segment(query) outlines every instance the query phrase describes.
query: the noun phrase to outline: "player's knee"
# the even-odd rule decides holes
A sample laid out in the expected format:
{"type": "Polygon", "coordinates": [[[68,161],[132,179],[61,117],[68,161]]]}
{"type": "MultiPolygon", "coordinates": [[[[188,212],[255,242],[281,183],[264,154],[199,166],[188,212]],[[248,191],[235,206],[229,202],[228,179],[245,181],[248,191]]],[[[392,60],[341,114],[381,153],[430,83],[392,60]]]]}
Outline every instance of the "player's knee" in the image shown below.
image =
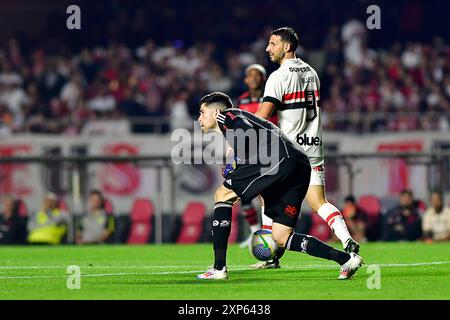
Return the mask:
{"type": "Polygon", "coordinates": [[[233,204],[237,199],[237,197],[233,191],[222,186],[218,188],[215,193],[215,203],[217,203],[221,202],[233,204]]]}
{"type": "Polygon", "coordinates": [[[288,231],[290,232],[276,232],[272,234],[273,239],[277,244],[278,247],[282,247],[283,248],[285,247],[290,235],[291,235],[292,231],[288,231]]]}
{"type": "Polygon", "coordinates": [[[221,191],[221,188],[218,188],[215,193],[214,199],[215,197],[215,203],[222,202],[224,202],[222,198],[223,198],[222,195],[223,195],[221,191]]]}
{"type": "Polygon", "coordinates": [[[322,186],[310,186],[306,196],[306,199],[309,205],[313,211],[317,212],[317,211],[323,204],[327,203],[323,188],[322,186]]]}
{"type": "Polygon", "coordinates": [[[215,195],[215,203],[223,202],[227,202],[227,195],[225,191],[224,191],[222,187],[220,187],[216,190],[215,195]]]}
{"type": "Polygon", "coordinates": [[[322,205],[328,202],[327,201],[325,198],[318,197],[320,198],[316,198],[310,199],[309,198],[308,203],[311,209],[315,212],[317,212],[322,205]]]}

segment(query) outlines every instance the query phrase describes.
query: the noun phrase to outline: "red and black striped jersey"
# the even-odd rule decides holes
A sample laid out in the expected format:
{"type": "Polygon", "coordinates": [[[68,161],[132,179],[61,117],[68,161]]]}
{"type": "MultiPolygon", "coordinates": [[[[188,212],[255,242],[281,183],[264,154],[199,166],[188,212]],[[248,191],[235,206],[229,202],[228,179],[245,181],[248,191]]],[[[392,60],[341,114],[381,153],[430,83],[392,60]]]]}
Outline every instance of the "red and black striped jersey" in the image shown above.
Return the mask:
{"type": "MultiPolygon", "coordinates": [[[[262,97],[260,98],[252,98],[249,91],[248,91],[239,96],[238,101],[238,108],[249,112],[255,114],[257,111],[261,102],[262,102],[262,97]]],[[[274,112],[272,116],[268,120],[278,126],[278,117],[276,112],[274,112]]]]}

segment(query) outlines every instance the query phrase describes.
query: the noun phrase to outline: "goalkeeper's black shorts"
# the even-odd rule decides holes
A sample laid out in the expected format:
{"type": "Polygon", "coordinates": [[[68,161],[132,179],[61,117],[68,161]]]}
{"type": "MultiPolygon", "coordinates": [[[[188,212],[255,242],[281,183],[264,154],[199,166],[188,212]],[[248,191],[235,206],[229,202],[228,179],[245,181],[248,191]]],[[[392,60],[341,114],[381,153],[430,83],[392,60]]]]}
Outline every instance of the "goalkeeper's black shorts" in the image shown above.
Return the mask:
{"type": "Polygon", "coordinates": [[[231,177],[224,182],[225,187],[232,190],[243,200],[250,201],[258,195],[262,196],[264,200],[265,210],[265,214],[276,222],[294,228],[298,219],[302,202],[307,192],[309,185],[311,170],[310,163],[293,157],[289,158],[285,157],[278,163],[262,171],[260,166],[252,165],[242,167],[232,174],[231,177]]]}

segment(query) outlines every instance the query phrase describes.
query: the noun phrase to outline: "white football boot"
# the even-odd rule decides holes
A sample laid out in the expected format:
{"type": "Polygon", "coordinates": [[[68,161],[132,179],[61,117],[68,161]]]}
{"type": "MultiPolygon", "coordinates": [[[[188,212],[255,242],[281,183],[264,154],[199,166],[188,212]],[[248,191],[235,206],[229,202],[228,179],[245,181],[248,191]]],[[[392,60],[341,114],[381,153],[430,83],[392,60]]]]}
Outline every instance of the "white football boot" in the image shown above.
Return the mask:
{"type": "Polygon", "coordinates": [[[197,275],[197,279],[216,280],[223,280],[228,279],[228,275],[227,268],[225,265],[222,270],[218,270],[213,267],[208,269],[206,272],[201,274],[197,275]]]}
{"type": "Polygon", "coordinates": [[[280,265],[279,260],[272,260],[270,261],[261,261],[251,265],[249,267],[253,269],[276,269],[281,268],[280,265]]]}
{"type": "Polygon", "coordinates": [[[350,254],[350,258],[345,264],[341,266],[340,273],[338,277],[339,280],[343,280],[350,279],[362,265],[363,263],[363,258],[358,255],[352,252],[350,254]]]}

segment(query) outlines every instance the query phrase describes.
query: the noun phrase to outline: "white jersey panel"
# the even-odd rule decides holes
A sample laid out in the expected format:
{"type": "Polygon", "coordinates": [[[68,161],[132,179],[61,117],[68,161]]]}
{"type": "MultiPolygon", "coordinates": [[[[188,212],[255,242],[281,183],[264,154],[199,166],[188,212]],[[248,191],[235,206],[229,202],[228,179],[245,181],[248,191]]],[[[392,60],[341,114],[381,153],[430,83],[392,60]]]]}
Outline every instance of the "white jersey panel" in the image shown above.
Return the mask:
{"type": "Polygon", "coordinates": [[[279,126],[283,132],[290,140],[299,145],[308,156],[312,167],[322,165],[324,161],[323,157],[322,135],[321,116],[319,104],[320,96],[320,82],[317,73],[311,66],[300,59],[296,58],[286,60],[279,68],[270,75],[266,83],[263,101],[270,101],[276,105],[279,121],[279,126]]]}

